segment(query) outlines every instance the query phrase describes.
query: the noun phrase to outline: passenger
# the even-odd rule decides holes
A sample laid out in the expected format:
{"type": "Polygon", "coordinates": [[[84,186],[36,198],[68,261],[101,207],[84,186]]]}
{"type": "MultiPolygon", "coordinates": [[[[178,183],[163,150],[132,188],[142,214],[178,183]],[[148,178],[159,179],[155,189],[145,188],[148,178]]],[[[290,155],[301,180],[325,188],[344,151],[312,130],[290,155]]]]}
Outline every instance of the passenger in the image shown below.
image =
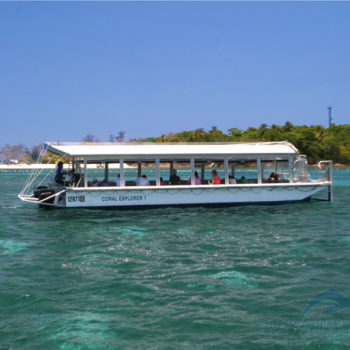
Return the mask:
{"type": "Polygon", "coordinates": [[[201,180],[199,176],[197,171],[195,171],[195,184],[197,185],[201,185],[201,180]]]}
{"type": "Polygon", "coordinates": [[[57,164],[57,166],[55,178],[55,182],[58,184],[64,185],[64,175],[67,174],[72,174],[72,171],[69,171],[67,172],[63,170],[63,162],[61,161],[60,160],[57,164]]]}
{"type": "Polygon", "coordinates": [[[279,176],[281,176],[277,173],[272,172],[269,177],[268,180],[269,183],[274,182],[276,182],[276,184],[279,180],[279,176]]]}
{"type": "Polygon", "coordinates": [[[116,182],[116,186],[119,186],[120,188],[120,174],[118,174],[117,177],[116,182]]]}
{"type": "Polygon", "coordinates": [[[221,179],[218,175],[216,170],[213,170],[212,173],[211,183],[214,184],[221,184],[221,179]]]}
{"type": "Polygon", "coordinates": [[[98,187],[99,183],[97,179],[94,179],[94,180],[91,185],[93,187],[98,187]]]}
{"type": "Polygon", "coordinates": [[[102,187],[108,187],[109,185],[108,181],[105,179],[104,179],[101,184],[102,187]]]}
{"type": "Polygon", "coordinates": [[[163,186],[165,185],[165,183],[162,177],[160,177],[160,185],[163,186]]]}
{"type": "MultiPolygon", "coordinates": [[[[201,185],[201,179],[200,179],[197,171],[194,172],[195,178],[195,185],[201,185]]],[[[188,179],[187,182],[189,184],[191,184],[191,179],[188,179]]]]}
{"type": "Polygon", "coordinates": [[[242,176],[240,180],[241,183],[244,184],[248,184],[248,180],[244,177],[246,176],[242,176]]]}
{"type": "Polygon", "coordinates": [[[150,184],[150,182],[148,180],[146,175],[142,175],[142,176],[136,178],[135,182],[136,184],[136,186],[149,186],[150,184]]]}
{"type": "Polygon", "coordinates": [[[234,176],[230,175],[229,176],[229,184],[237,184],[237,181],[234,176]]]}
{"type": "Polygon", "coordinates": [[[173,169],[172,174],[169,179],[170,184],[173,185],[179,185],[180,183],[180,178],[181,177],[177,176],[177,170],[175,169],[173,169]]]}
{"type": "Polygon", "coordinates": [[[274,182],[275,182],[275,173],[273,172],[271,173],[270,174],[268,180],[269,183],[274,182]]]}
{"type": "MultiPolygon", "coordinates": [[[[196,170],[194,173],[194,183],[197,185],[201,185],[202,183],[202,182],[196,170]]],[[[188,179],[186,182],[189,184],[191,184],[191,179],[188,179]]]]}

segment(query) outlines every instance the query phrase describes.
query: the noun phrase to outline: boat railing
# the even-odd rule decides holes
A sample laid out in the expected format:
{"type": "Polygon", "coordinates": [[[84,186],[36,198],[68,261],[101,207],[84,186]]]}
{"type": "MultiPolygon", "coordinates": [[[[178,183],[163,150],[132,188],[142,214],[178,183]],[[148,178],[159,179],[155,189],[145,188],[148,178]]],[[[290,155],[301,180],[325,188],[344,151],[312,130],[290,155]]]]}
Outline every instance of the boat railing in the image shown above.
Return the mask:
{"type": "Polygon", "coordinates": [[[320,182],[328,181],[331,182],[333,181],[332,177],[333,177],[332,171],[333,167],[333,162],[330,160],[326,160],[318,162],[318,176],[317,181],[320,182]],[[325,165],[326,167],[323,166],[325,165]]]}
{"type": "Polygon", "coordinates": [[[22,201],[32,203],[38,204],[44,206],[52,207],[55,206],[57,207],[62,206],[63,208],[63,205],[57,205],[57,203],[54,203],[55,199],[59,196],[66,192],[66,191],[64,188],[63,190],[48,196],[42,199],[37,198],[32,195],[28,195],[20,194],[18,196],[22,201]]]}
{"type": "Polygon", "coordinates": [[[293,170],[294,178],[294,182],[309,182],[310,180],[310,175],[309,175],[307,166],[308,166],[307,160],[305,156],[301,155],[295,160],[293,170]]]}
{"type": "Polygon", "coordinates": [[[326,160],[318,162],[318,177],[317,182],[328,182],[328,200],[329,202],[333,202],[333,196],[334,198],[333,191],[333,161],[329,160],[326,160]]]}

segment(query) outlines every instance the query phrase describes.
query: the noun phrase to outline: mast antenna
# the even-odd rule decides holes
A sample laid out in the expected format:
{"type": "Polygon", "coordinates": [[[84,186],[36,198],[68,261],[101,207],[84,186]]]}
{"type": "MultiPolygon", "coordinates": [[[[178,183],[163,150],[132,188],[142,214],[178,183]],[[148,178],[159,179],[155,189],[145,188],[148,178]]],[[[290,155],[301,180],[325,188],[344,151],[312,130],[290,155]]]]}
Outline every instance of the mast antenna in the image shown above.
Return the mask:
{"type": "Polygon", "coordinates": [[[332,108],[330,105],[328,108],[328,112],[329,126],[330,127],[332,123],[332,108]]]}

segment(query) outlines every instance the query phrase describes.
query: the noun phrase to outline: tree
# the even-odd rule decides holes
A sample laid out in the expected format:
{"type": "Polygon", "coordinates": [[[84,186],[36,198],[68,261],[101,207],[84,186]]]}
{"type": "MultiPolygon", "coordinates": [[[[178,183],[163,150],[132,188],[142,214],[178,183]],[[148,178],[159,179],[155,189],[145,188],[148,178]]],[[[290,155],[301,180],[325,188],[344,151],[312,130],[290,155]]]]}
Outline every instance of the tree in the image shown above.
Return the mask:
{"type": "Polygon", "coordinates": [[[30,155],[31,160],[36,161],[38,160],[40,154],[43,147],[43,144],[38,144],[40,145],[36,145],[32,147],[30,155]]]}
{"type": "Polygon", "coordinates": [[[115,143],[115,137],[112,133],[110,136],[109,134],[109,140],[108,141],[113,143],[114,141],[115,143]]]}
{"type": "Polygon", "coordinates": [[[89,143],[92,142],[97,142],[100,140],[94,136],[96,135],[88,134],[83,139],[82,141],[85,142],[89,143]]]}
{"type": "Polygon", "coordinates": [[[261,124],[258,130],[259,132],[259,137],[262,138],[263,138],[265,134],[268,129],[267,125],[265,124],[261,124]]]}
{"type": "Polygon", "coordinates": [[[125,138],[126,131],[119,131],[117,136],[113,135],[114,134],[109,135],[109,142],[124,142],[125,138]]]}
{"type": "Polygon", "coordinates": [[[118,134],[119,135],[115,137],[116,142],[123,142],[125,138],[126,131],[119,131],[118,134]]]}
{"type": "Polygon", "coordinates": [[[294,127],[292,123],[288,121],[284,124],[285,131],[290,132],[292,131],[294,127]]]}
{"type": "Polygon", "coordinates": [[[235,128],[232,128],[228,129],[228,131],[229,135],[239,138],[241,136],[242,132],[242,130],[235,128]]]}
{"type": "Polygon", "coordinates": [[[29,155],[30,152],[29,149],[22,144],[18,145],[12,145],[6,144],[1,150],[0,154],[1,158],[3,158],[7,160],[20,160],[24,159],[24,157],[29,155]]]}

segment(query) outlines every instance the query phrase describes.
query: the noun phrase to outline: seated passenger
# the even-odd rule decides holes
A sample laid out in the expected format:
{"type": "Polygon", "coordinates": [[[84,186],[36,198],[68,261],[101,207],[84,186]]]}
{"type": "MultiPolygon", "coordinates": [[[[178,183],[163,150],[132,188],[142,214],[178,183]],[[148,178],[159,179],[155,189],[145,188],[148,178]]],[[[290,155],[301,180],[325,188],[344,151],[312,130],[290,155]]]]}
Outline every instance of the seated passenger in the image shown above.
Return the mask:
{"type": "Polygon", "coordinates": [[[212,173],[211,183],[214,184],[221,184],[221,179],[218,175],[216,170],[213,170],[212,173]]]}
{"type": "Polygon", "coordinates": [[[161,186],[165,185],[165,183],[162,177],[160,177],[160,184],[161,186]]]}
{"type": "Polygon", "coordinates": [[[229,176],[229,184],[237,184],[237,181],[234,176],[230,175],[229,176]]]}
{"type": "Polygon", "coordinates": [[[269,177],[268,181],[269,183],[274,182],[276,182],[277,183],[279,179],[279,174],[277,173],[272,172],[269,177]]]}
{"type": "Polygon", "coordinates": [[[201,185],[201,180],[199,176],[197,171],[195,171],[195,184],[197,185],[201,185]]]}
{"type": "Polygon", "coordinates": [[[101,184],[102,187],[108,187],[109,185],[108,181],[105,179],[104,179],[101,184]]]}
{"type": "Polygon", "coordinates": [[[94,179],[94,180],[91,185],[91,187],[98,187],[99,183],[97,179],[94,179]]]}
{"type": "Polygon", "coordinates": [[[180,183],[180,178],[181,177],[177,176],[177,170],[175,169],[173,169],[172,174],[169,179],[169,183],[172,185],[179,185],[180,183]]]}
{"type": "Polygon", "coordinates": [[[120,186],[120,174],[118,174],[117,177],[116,182],[116,186],[120,186]]]}
{"type": "Polygon", "coordinates": [[[271,173],[270,174],[268,180],[269,183],[274,182],[275,182],[275,173],[273,172],[271,173]]]}
{"type": "Polygon", "coordinates": [[[244,184],[248,184],[248,180],[244,177],[246,176],[242,176],[240,180],[241,183],[244,184]]]}
{"type": "Polygon", "coordinates": [[[150,184],[150,182],[148,180],[146,175],[142,175],[142,176],[136,178],[135,182],[136,184],[136,186],[149,186],[150,184]]]}
{"type": "MultiPolygon", "coordinates": [[[[197,171],[194,172],[195,178],[195,185],[201,185],[201,179],[200,179],[197,171]]],[[[187,182],[189,184],[191,184],[191,179],[188,179],[187,182]]]]}

